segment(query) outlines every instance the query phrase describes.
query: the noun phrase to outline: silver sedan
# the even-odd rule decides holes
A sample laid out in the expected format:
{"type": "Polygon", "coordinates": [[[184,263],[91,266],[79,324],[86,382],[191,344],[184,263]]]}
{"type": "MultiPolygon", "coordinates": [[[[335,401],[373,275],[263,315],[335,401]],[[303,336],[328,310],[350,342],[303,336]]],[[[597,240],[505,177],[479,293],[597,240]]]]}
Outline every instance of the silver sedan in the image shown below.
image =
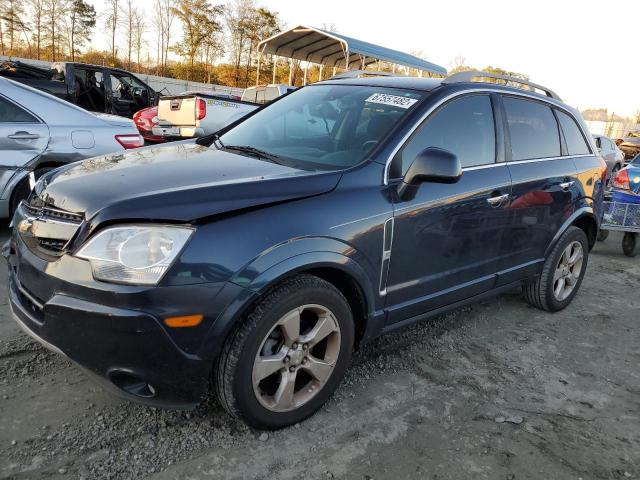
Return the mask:
{"type": "Polygon", "coordinates": [[[597,134],[594,134],[593,137],[600,154],[607,164],[608,176],[608,181],[609,185],[616,173],[624,166],[624,154],[618,147],[613,140],[606,136],[597,134]]]}
{"type": "Polygon", "coordinates": [[[68,163],[95,156],[142,146],[144,142],[131,119],[109,115],[92,113],[51,95],[5,78],[0,79],[0,218],[10,217],[19,201],[27,196],[32,182],[45,172],[68,163]]]}

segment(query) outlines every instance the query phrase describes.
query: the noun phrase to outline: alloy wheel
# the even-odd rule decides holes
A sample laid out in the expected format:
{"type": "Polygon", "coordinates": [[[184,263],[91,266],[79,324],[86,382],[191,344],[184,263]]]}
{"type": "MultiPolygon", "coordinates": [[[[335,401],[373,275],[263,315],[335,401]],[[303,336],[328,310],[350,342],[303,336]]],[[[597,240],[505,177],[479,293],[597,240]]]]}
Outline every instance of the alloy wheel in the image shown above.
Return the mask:
{"type": "Polygon", "coordinates": [[[333,313],[323,305],[309,304],[298,307],[281,317],[262,342],[254,361],[252,376],[254,392],[260,404],[271,411],[282,412],[294,410],[309,402],[324,386],[333,372],[340,352],[341,338],[339,325],[333,313]]]}
{"type": "Polygon", "coordinates": [[[584,254],[582,244],[577,241],[572,241],[564,250],[559,260],[554,273],[553,282],[553,287],[554,297],[559,301],[564,301],[570,296],[579,280],[582,271],[584,254]]]}

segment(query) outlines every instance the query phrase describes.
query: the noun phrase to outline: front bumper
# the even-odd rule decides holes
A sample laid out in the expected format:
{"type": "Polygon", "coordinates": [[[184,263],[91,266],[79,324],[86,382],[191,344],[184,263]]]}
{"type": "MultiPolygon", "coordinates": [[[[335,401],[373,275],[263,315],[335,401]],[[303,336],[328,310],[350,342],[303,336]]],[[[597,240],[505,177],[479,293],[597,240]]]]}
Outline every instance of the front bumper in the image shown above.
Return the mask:
{"type": "Polygon", "coordinates": [[[195,406],[207,392],[213,361],[219,350],[219,345],[202,345],[215,320],[242,288],[232,284],[209,284],[147,288],[105,284],[92,279],[88,263],[67,255],[51,263],[33,254],[15,232],[3,250],[9,266],[9,304],[14,317],[19,326],[46,347],[64,355],[87,371],[107,389],[128,399],[163,407],[188,408],[195,406]],[[206,313],[203,323],[195,328],[172,329],[163,325],[162,318],[184,314],[194,314],[194,307],[206,313]]]}

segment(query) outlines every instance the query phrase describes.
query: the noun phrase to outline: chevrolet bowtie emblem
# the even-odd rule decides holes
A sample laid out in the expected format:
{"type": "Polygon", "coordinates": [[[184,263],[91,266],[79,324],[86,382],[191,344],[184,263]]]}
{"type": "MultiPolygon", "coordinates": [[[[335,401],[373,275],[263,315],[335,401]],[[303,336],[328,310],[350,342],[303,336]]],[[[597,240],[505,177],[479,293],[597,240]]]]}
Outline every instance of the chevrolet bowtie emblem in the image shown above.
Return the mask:
{"type": "Polygon", "coordinates": [[[30,232],[31,229],[33,225],[33,219],[31,218],[26,218],[28,219],[24,219],[18,224],[17,228],[19,233],[23,234],[29,232],[30,232]]]}

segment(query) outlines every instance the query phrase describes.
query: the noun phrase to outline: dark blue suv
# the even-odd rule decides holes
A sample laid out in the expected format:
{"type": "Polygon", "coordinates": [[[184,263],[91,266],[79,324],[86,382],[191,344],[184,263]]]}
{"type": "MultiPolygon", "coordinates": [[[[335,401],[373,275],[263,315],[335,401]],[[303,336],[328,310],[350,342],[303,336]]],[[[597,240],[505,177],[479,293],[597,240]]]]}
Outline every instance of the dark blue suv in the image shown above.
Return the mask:
{"type": "Polygon", "coordinates": [[[355,348],[378,335],[487,296],[518,287],[531,305],[552,312],[567,306],[578,292],[599,227],[606,168],[579,114],[550,91],[529,83],[517,89],[513,80],[492,76],[489,82],[471,81],[486,74],[464,74],[444,80],[390,77],[326,81],[302,88],[268,105],[212,137],[95,158],[61,168],[43,177],[13,217],[14,233],[3,251],[8,260],[10,304],[17,322],[42,343],[66,355],[113,390],[129,398],[163,406],[195,406],[211,389],[228,412],[257,427],[274,428],[298,422],[320,408],[339,384],[355,348]]]}

